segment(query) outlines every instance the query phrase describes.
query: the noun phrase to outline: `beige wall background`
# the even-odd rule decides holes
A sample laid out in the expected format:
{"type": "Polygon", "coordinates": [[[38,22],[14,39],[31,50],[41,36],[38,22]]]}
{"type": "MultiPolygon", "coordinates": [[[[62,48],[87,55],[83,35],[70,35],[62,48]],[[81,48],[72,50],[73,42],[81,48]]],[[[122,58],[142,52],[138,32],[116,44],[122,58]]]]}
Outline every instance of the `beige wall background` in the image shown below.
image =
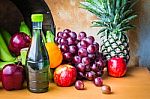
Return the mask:
{"type": "MultiPolygon", "coordinates": [[[[85,31],[88,35],[93,35],[96,39],[96,41],[100,43],[100,39],[97,33],[100,28],[94,28],[89,26],[93,25],[90,23],[97,18],[94,15],[87,11],[79,7],[79,2],[84,0],[45,0],[45,1],[48,5],[52,13],[56,27],[57,32],[60,31],[61,31],[66,28],[72,29],[74,31],[78,33],[81,31],[85,31]]],[[[139,20],[138,18],[133,22],[137,25],[137,29],[133,30],[128,32],[128,36],[130,41],[130,45],[131,53],[130,52],[131,57],[130,61],[128,65],[131,66],[138,66],[139,64],[139,58],[137,52],[139,44],[138,36],[139,30],[139,20]]],[[[144,3],[145,1],[149,1],[147,0],[142,0],[136,5],[135,10],[139,13],[137,14],[141,14],[139,12],[140,8],[138,7],[142,4],[140,2],[144,3]]]]}

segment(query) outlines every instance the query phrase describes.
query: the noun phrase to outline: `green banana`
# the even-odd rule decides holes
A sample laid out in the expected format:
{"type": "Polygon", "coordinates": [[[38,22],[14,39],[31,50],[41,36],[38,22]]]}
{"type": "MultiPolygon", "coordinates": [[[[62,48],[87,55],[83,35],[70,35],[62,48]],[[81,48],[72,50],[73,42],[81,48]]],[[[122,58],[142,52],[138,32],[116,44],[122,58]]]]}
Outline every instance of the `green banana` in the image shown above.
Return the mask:
{"type": "Polygon", "coordinates": [[[31,37],[31,33],[29,27],[26,25],[24,21],[22,21],[20,25],[20,27],[19,32],[23,32],[31,37]]]}
{"type": "Polygon", "coordinates": [[[8,61],[6,62],[10,61],[8,62],[12,61],[15,61],[17,59],[13,57],[9,51],[7,46],[3,38],[1,32],[0,34],[0,44],[1,42],[0,47],[0,59],[3,61],[8,61]]]}
{"type": "Polygon", "coordinates": [[[8,46],[10,42],[11,36],[9,32],[2,28],[0,29],[0,33],[1,33],[4,40],[7,46],[8,46]]]}
{"type": "Polygon", "coordinates": [[[54,36],[52,32],[51,31],[47,31],[46,34],[46,41],[49,42],[54,42],[54,36]]]}
{"type": "Polygon", "coordinates": [[[0,69],[1,71],[3,67],[8,64],[16,64],[13,62],[4,62],[0,61],[0,69]]]}

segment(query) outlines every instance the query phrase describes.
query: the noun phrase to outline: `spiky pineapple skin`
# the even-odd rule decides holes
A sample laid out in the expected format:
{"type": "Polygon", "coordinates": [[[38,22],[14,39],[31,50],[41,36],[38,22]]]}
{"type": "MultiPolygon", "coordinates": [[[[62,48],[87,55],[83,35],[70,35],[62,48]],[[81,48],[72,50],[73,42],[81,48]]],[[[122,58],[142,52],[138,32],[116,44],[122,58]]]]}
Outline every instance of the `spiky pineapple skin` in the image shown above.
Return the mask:
{"type": "Polygon", "coordinates": [[[106,60],[106,61],[113,57],[120,57],[124,58],[124,59],[126,62],[127,63],[129,62],[130,56],[129,40],[126,34],[122,34],[120,39],[119,37],[118,39],[118,36],[114,35],[110,35],[107,37],[105,36],[102,38],[101,47],[100,49],[104,56],[106,60]]]}

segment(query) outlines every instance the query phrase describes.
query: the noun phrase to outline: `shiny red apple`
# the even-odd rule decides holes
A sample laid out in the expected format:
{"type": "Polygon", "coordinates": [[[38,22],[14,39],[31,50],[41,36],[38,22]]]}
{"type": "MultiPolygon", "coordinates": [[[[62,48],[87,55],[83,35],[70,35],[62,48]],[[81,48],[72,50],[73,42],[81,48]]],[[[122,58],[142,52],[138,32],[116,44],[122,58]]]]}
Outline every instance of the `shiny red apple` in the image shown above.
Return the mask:
{"type": "Polygon", "coordinates": [[[117,77],[121,77],[125,75],[127,70],[127,66],[126,63],[123,58],[118,57],[114,57],[109,60],[108,61],[108,73],[110,76],[117,77]]]}
{"type": "Polygon", "coordinates": [[[18,90],[23,88],[23,84],[25,76],[24,78],[24,71],[23,67],[15,64],[8,64],[7,66],[6,64],[2,70],[2,84],[4,89],[9,90],[18,90]]]}
{"type": "Polygon", "coordinates": [[[8,45],[10,51],[17,56],[20,55],[20,51],[22,48],[26,48],[29,47],[29,46],[31,42],[31,38],[26,34],[22,32],[17,33],[13,34],[12,38],[11,36],[9,47],[8,45]]]}
{"type": "Polygon", "coordinates": [[[2,70],[0,70],[0,82],[2,78],[2,70]]]}
{"type": "Polygon", "coordinates": [[[62,65],[61,65],[55,69],[54,74],[54,81],[58,86],[65,87],[71,86],[76,80],[77,74],[76,68],[70,65],[66,64],[62,65]]]}

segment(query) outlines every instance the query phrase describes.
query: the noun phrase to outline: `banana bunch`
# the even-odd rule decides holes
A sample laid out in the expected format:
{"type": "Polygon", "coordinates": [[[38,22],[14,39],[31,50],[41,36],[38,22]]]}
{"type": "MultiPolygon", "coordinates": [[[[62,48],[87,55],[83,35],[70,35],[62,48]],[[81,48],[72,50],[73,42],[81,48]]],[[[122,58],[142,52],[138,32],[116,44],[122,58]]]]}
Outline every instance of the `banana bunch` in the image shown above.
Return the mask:
{"type": "Polygon", "coordinates": [[[20,27],[19,32],[23,32],[29,36],[31,37],[31,33],[29,28],[23,20],[20,25],[20,27]]]}
{"type": "Polygon", "coordinates": [[[10,40],[11,36],[6,30],[2,29],[0,29],[0,69],[4,67],[2,66],[5,66],[7,64],[14,63],[16,60],[16,58],[12,56],[10,52],[9,51],[8,47],[10,40]]]}

